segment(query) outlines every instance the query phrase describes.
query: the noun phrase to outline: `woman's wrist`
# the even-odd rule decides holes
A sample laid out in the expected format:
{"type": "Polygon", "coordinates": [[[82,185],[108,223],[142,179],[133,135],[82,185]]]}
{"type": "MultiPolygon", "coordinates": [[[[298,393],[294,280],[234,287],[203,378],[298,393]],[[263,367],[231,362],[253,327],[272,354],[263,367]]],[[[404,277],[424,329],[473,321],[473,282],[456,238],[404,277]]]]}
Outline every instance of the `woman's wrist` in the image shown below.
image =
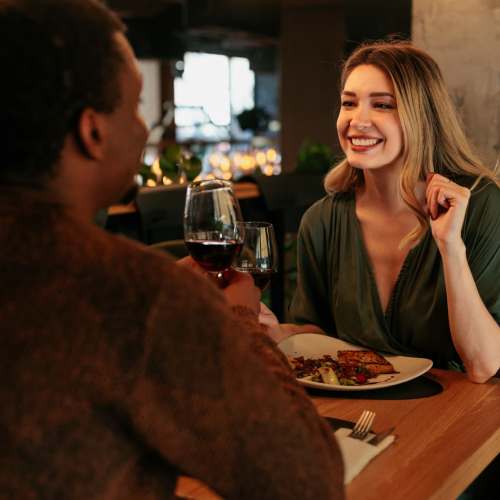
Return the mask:
{"type": "Polygon", "coordinates": [[[438,249],[443,260],[459,260],[466,259],[466,247],[461,237],[458,241],[454,242],[444,242],[436,241],[438,249]]]}

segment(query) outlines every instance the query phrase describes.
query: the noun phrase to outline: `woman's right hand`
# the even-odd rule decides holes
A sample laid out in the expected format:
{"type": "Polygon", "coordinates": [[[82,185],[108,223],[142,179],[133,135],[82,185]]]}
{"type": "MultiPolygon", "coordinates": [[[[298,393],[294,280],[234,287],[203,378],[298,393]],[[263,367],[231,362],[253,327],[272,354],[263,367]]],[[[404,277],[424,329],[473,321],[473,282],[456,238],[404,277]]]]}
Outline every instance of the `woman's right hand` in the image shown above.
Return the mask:
{"type": "Polygon", "coordinates": [[[279,343],[289,337],[296,334],[303,333],[310,333],[325,334],[325,332],[315,325],[310,324],[306,325],[302,325],[287,323],[280,323],[282,324],[267,325],[266,332],[268,336],[278,344],[279,343]]]}

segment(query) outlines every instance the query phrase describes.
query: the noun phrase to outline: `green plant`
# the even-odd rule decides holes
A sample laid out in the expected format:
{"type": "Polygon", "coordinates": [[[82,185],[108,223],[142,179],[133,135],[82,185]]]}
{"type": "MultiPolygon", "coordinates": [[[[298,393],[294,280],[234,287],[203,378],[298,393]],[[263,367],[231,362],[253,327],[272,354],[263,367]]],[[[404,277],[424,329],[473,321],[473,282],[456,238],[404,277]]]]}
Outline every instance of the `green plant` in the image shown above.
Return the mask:
{"type": "Polygon", "coordinates": [[[174,181],[178,181],[183,172],[186,176],[186,178],[189,182],[193,180],[200,174],[202,167],[201,160],[195,155],[185,150],[178,144],[173,144],[166,146],[159,158],[159,165],[163,175],[174,181]]]}
{"type": "Polygon", "coordinates": [[[182,154],[182,150],[180,146],[176,144],[172,144],[165,147],[159,158],[159,166],[162,172],[162,175],[170,179],[175,182],[179,179],[181,173],[180,168],[180,163],[182,154]]]}
{"type": "Polygon", "coordinates": [[[188,158],[184,158],[181,165],[184,172],[185,172],[188,182],[193,181],[200,173],[202,169],[202,163],[199,157],[193,155],[188,158]]]}
{"type": "Polygon", "coordinates": [[[142,163],[138,173],[142,178],[142,185],[146,185],[148,180],[152,180],[156,182],[156,174],[153,173],[151,169],[151,165],[148,165],[144,163],[142,163]]]}
{"type": "Polygon", "coordinates": [[[299,151],[296,169],[295,172],[300,173],[305,173],[326,174],[331,167],[334,161],[334,155],[332,149],[327,145],[320,143],[314,143],[308,140],[306,140],[302,145],[299,151]]]}

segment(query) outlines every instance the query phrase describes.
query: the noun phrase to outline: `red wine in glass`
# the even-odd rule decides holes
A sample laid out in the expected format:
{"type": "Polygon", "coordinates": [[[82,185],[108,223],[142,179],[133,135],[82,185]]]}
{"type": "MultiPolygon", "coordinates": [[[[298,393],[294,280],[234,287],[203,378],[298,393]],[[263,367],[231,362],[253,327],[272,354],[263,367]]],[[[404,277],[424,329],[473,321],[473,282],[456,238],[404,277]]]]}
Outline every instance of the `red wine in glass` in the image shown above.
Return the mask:
{"type": "Polygon", "coordinates": [[[188,250],[193,259],[208,272],[220,272],[228,269],[231,265],[234,259],[241,249],[242,243],[234,240],[216,241],[194,240],[186,240],[185,243],[188,250]]]}
{"type": "Polygon", "coordinates": [[[255,285],[262,291],[265,290],[270,283],[272,278],[276,273],[274,270],[270,269],[248,268],[237,268],[237,270],[249,273],[253,277],[255,285]]]}

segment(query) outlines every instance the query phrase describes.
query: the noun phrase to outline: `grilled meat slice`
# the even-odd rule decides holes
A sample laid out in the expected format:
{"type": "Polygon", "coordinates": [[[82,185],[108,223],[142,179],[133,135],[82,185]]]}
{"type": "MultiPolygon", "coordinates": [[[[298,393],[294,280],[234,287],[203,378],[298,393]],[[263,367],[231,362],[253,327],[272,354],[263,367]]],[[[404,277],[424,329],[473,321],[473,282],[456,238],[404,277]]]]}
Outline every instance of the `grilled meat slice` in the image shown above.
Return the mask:
{"type": "Polygon", "coordinates": [[[380,374],[396,373],[392,364],[379,354],[373,351],[363,350],[339,350],[337,353],[339,365],[357,365],[361,364],[368,369],[373,376],[380,374]]]}

